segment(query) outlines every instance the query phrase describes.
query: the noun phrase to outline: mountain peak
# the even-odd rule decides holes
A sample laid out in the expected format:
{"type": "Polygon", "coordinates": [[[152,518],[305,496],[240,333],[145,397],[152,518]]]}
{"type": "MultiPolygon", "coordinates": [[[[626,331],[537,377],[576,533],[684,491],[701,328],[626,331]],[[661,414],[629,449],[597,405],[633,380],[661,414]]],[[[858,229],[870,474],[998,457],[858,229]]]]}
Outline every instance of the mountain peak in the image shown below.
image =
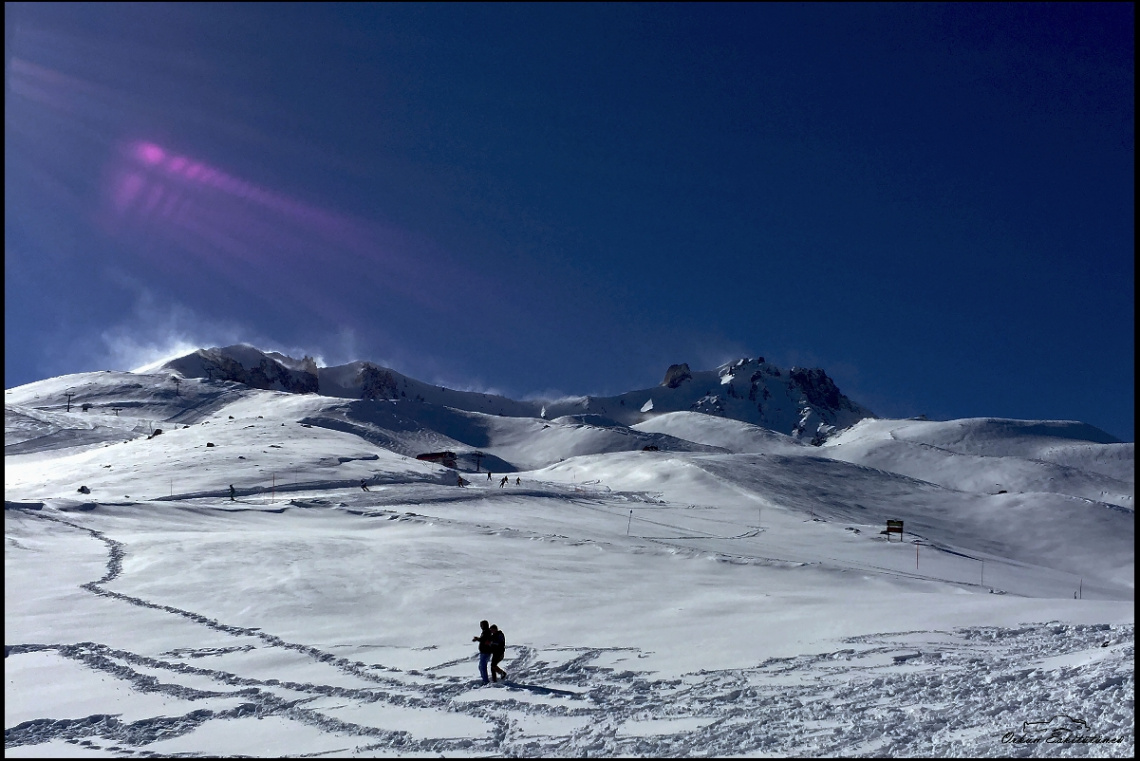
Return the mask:
{"type": "Polygon", "coordinates": [[[828,436],[874,414],[846,397],[823,369],[794,367],[786,371],[765,362],[764,357],[736,359],[713,370],[693,371],[687,362],[670,365],[661,383],[655,388],[631,391],[617,396],[518,401],[496,395],[452,390],[413,379],[365,360],[332,367],[319,367],[308,355],[300,360],[244,344],[198,350],[162,366],[188,377],[241,383],[253,388],[354,399],[422,402],[474,412],[515,417],[541,417],[544,409],[548,418],[589,415],[594,422],[607,421],[613,425],[631,426],[668,412],[691,411],[743,421],[820,444],[828,436]]]}
{"type": "Polygon", "coordinates": [[[678,387],[686,380],[691,379],[691,372],[688,363],[670,365],[666,372],[664,379],[660,385],[669,388],[674,389],[678,387]]]}
{"type": "Polygon", "coordinates": [[[317,364],[312,357],[307,356],[299,360],[274,352],[266,352],[245,343],[199,350],[165,363],[162,367],[179,373],[184,377],[196,377],[219,381],[227,381],[241,383],[252,388],[283,391],[291,393],[317,393],[319,389],[317,364]]]}

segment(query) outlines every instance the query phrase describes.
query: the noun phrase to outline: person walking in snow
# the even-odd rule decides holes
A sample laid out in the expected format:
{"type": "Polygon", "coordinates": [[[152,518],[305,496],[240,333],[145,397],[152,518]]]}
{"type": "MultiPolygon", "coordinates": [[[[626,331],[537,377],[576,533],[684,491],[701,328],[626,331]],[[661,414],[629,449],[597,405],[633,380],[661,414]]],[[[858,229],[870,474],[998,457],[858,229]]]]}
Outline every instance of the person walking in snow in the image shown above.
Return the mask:
{"type": "Polygon", "coordinates": [[[488,475],[488,479],[486,479],[490,481],[493,480],[492,475],[492,474],[489,470],[488,475]]]}
{"type": "Polygon", "coordinates": [[[508,477],[504,475],[499,484],[499,488],[503,488],[506,484],[508,481],[508,477]]]}
{"type": "Polygon", "coordinates": [[[518,477],[516,477],[516,485],[521,485],[521,479],[518,477]]]}
{"type": "Polygon", "coordinates": [[[369,490],[367,486],[366,479],[361,479],[360,486],[363,491],[368,492],[369,490]]]}
{"type": "Polygon", "coordinates": [[[234,487],[231,483],[229,486],[230,497],[230,501],[235,501],[235,489],[234,487]]]}
{"type": "Polygon", "coordinates": [[[506,672],[498,666],[505,656],[505,634],[495,625],[490,626],[492,650],[490,665],[491,665],[491,675],[492,681],[505,680],[507,676],[506,672]]]}
{"type": "Polygon", "coordinates": [[[492,653],[492,634],[490,630],[488,621],[484,620],[480,622],[481,632],[478,636],[473,637],[471,641],[479,643],[479,671],[484,685],[489,682],[488,671],[488,663],[492,653]]]}

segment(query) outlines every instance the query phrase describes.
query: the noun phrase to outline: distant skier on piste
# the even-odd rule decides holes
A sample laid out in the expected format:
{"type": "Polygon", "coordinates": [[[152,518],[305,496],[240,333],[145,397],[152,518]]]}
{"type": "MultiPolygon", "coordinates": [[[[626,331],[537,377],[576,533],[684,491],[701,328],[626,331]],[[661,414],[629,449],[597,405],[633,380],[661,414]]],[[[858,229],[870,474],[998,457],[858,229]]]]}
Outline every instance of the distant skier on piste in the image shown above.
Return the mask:
{"type": "Polygon", "coordinates": [[[230,501],[235,501],[235,487],[231,484],[229,485],[230,501]]]}
{"type": "Polygon", "coordinates": [[[509,479],[508,478],[507,476],[503,476],[499,484],[499,488],[503,488],[507,483],[509,479]]]}
{"type": "Polygon", "coordinates": [[[366,479],[361,479],[360,483],[360,487],[363,491],[368,492],[369,490],[366,481],[366,479]]]}

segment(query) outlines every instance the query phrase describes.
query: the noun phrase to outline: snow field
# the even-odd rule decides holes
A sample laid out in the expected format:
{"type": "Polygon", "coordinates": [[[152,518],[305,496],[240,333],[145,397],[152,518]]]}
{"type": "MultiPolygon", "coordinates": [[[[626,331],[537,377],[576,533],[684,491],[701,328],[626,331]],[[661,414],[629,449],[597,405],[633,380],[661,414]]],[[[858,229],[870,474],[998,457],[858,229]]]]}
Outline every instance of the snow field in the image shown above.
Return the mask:
{"type": "MultiPolygon", "coordinates": [[[[173,754],[357,756],[445,756],[1080,755],[1131,757],[1134,752],[1134,519],[1130,507],[1059,491],[963,491],[979,455],[955,451],[923,464],[908,451],[984,444],[986,467],[1014,475],[1026,461],[998,454],[1010,426],[972,423],[965,438],[936,423],[874,467],[855,449],[918,421],[869,421],[828,447],[805,447],[746,424],[681,411],[650,420],[637,435],[601,426],[429,409],[414,418],[404,407],[183,383],[176,398],[127,374],[110,378],[122,397],[191,421],[147,439],[148,417],[85,428],[55,409],[19,416],[5,470],[6,756],[173,754]],[[470,487],[453,486],[454,471],[418,461],[376,443],[382,439],[403,448],[450,440],[514,466],[508,487],[469,471],[470,487]],[[482,617],[499,624],[508,635],[507,684],[479,685],[472,638],[482,617]],[[1124,742],[1092,745],[1002,742],[1060,714],[1084,721],[1088,734],[1124,742]],[[886,518],[906,520],[904,542],[880,535],[886,518]],[[939,472],[958,486],[933,483],[939,472]]],[[[1072,426],[1046,424],[1026,454],[1099,463],[1113,489],[1120,446],[1057,443],[1072,426]]],[[[7,400],[16,409],[38,390],[25,387],[7,400]]]]}
{"type": "MultiPolygon", "coordinates": [[[[345,493],[345,508],[289,508],[285,513],[228,512],[160,505],[109,507],[60,517],[77,528],[92,520],[124,546],[120,574],[102,585],[118,596],[103,603],[127,611],[88,619],[88,641],[118,642],[116,649],[47,643],[34,653],[72,659],[115,677],[120,697],[97,713],[121,714],[89,735],[90,726],[16,726],[14,751],[40,749],[37,739],[98,736],[100,747],[214,748],[227,741],[232,751],[268,756],[278,747],[263,726],[235,735],[232,724],[271,719],[272,737],[299,729],[298,746],[317,754],[402,755],[500,752],[530,755],[631,755],[776,753],[829,754],[856,747],[869,754],[1004,754],[998,731],[1013,731],[1041,705],[1077,706],[1089,721],[1119,722],[1128,712],[1133,635],[1130,623],[1017,625],[1033,616],[1129,621],[1132,605],[922,591],[906,593],[880,579],[844,579],[833,570],[719,563],[653,546],[634,553],[618,539],[534,537],[494,528],[495,511],[521,513],[518,499],[482,511],[473,501],[432,503],[415,514],[360,510],[369,495],[345,493]],[[478,618],[490,616],[508,631],[511,686],[477,687],[470,639],[478,618]],[[157,650],[131,621],[154,599],[200,623],[175,636],[187,645],[157,650]],[[147,695],[151,689],[207,707],[206,717],[170,711],[145,719],[147,695]],[[171,512],[173,531],[145,519],[157,508],[171,512]],[[195,627],[216,644],[194,650],[195,627]]],[[[8,520],[11,537],[42,528],[42,511],[18,511],[8,520]]],[[[25,629],[25,641],[46,639],[25,629]]]]}

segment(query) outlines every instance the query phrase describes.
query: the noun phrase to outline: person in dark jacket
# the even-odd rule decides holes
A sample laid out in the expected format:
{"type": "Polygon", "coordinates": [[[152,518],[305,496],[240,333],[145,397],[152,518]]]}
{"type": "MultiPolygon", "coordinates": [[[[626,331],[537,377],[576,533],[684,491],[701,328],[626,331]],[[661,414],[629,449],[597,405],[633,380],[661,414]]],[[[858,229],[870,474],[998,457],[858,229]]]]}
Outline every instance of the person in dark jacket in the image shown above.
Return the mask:
{"type": "Polygon", "coordinates": [[[495,625],[491,625],[489,630],[491,634],[492,653],[490,662],[491,666],[491,676],[493,682],[499,679],[505,680],[508,674],[497,665],[503,660],[505,653],[505,634],[495,625]]]}
{"type": "Polygon", "coordinates": [[[229,487],[230,497],[230,501],[235,501],[235,487],[231,484],[229,487]]]}
{"type": "Polygon", "coordinates": [[[481,633],[477,636],[472,638],[472,642],[479,642],[479,669],[483,684],[489,683],[488,670],[488,663],[492,654],[492,635],[487,620],[480,621],[481,633]]]}

